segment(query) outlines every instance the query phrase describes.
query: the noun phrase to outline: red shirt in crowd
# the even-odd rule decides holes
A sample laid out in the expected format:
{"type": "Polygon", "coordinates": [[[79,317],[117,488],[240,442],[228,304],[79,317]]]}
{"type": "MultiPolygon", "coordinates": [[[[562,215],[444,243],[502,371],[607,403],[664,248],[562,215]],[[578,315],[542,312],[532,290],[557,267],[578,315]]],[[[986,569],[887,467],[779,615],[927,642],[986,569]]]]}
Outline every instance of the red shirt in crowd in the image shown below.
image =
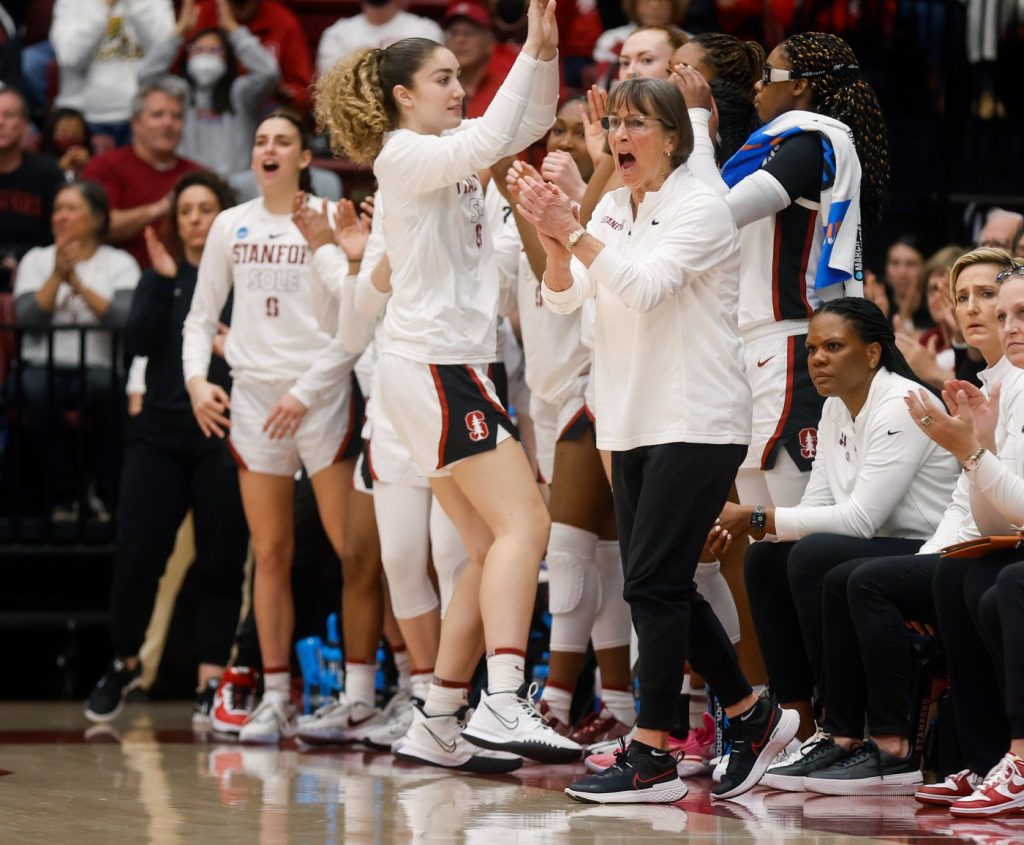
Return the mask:
{"type": "MultiPolygon", "coordinates": [[[[190,160],[179,157],[173,167],[161,170],[153,167],[138,156],[130,144],[93,158],[83,169],[81,177],[98,183],[105,189],[111,209],[129,209],[157,201],[168,194],[181,176],[191,171],[202,169],[200,165],[190,160]]],[[[143,270],[151,266],[142,231],[134,239],[115,245],[131,253],[143,270]]],[[[157,227],[163,241],[169,244],[169,220],[165,218],[157,227]]]]}
{"type": "Polygon", "coordinates": [[[466,99],[466,118],[476,118],[482,116],[511,69],[519,52],[519,47],[513,44],[505,43],[495,43],[493,53],[486,69],[475,92],[466,99]]]}
{"type": "MultiPolygon", "coordinates": [[[[244,24],[276,58],[281,70],[282,81],[279,87],[279,93],[285,104],[303,112],[309,111],[312,103],[309,87],[314,79],[314,67],[305,33],[297,17],[282,3],[275,0],[262,0],[253,18],[244,24]]],[[[218,21],[215,5],[211,0],[201,0],[198,6],[199,11],[197,29],[217,27],[218,21]]]]}

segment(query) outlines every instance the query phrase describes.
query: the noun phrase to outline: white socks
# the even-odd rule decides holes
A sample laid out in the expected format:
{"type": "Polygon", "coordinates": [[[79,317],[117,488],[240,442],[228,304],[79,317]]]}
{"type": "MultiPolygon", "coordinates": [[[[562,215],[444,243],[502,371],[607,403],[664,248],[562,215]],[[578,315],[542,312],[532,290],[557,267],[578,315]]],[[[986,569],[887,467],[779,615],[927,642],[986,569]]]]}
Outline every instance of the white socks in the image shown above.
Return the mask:
{"type": "Polygon", "coordinates": [[[403,692],[411,690],[411,673],[410,660],[408,652],[405,648],[397,649],[392,648],[392,653],[398,676],[398,690],[403,692]]]}
{"type": "Polygon", "coordinates": [[[568,691],[554,686],[549,683],[544,688],[541,699],[547,706],[552,716],[565,726],[570,726],[570,714],[572,698],[572,693],[568,691]]]}
{"type": "Polygon", "coordinates": [[[515,692],[525,683],[525,655],[517,650],[511,649],[498,649],[496,653],[488,653],[487,660],[488,683],[487,687],[488,693],[505,692],[515,692]]]}
{"type": "Polygon", "coordinates": [[[441,686],[436,682],[432,682],[426,695],[424,710],[427,716],[435,716],[452,714],[468,704],[468,689],[463,686],[441,686]]]}
{"type": "Polygon", "coordinates": [[[263,699],[271,701],[275,701],[282,704],[287,703],[290,699],[290,671],[274,671],[266,672],[263,677],[264,689],[263,699]]]}
{"type": "Polygon", "coordinates": [[[432,681],[433,675],[431,670],[426,672],[419,672],[411,674],[410,683],[410,690],[413,697],[418,699],[422,702],[426,701],[432,681]]]}
{"type": "Polygon", "coordinates": [[[634,726],[636,719],[635,699],[631,690],[616,690],[604,688],[601,694],[601,699],[604,705],[615,717],[618,721],[628,726],[634,726]]]}
{"type": "Polygon", "coordinates": [[[375,706],[375,693],[376,665],[371,663],[355,663],[345,662],[345,696],[353,703],[358,701],[370,706],[375,706]]]}

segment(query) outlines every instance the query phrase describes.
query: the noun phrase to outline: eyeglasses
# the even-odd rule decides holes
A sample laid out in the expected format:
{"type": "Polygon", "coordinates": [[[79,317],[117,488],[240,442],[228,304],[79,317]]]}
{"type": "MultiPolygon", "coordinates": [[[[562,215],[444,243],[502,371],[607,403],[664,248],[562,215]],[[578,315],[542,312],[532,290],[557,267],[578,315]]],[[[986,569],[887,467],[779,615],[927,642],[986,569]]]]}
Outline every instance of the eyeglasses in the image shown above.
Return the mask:
{"type": "Polygon", "coordinates": [[[601,118],[601,125],[604,131],[612,133],[616,132],[620,126],[624,126],[626,132],[630,134],[643,132],[649,127],[648,121],[656,121],[660,122],[664,125],[669,126],[664,120],[660,118],[642,115],[629,115],[622,117],[611,115],[607,115],[601,118]]]}
{"type": "Polygon", "coordinates": [[[1005,282],[1013,276],[1024,276],[1024,265],[1012,264],[1010,266],[996,275],[995,280],[998,283],[1005,282]]]}
{"type": "Polygon", "coordinates": [[[823,76],[834,73],[859,70],[859,65],[853,64],[839,64],[827,69],[812,71],[798,71],[791,69],[774,68],[766,64],[762,68],[761,81],[763,85],[793,80],[803,78],[810,78],[823,76]]]}
{"type": "Polygon", "coordinates": [[[203,46],[194,44],[189,46],[187,51],[191,56],[206,55],[217,55],[221,56],[225,55],[225,48],[218,46],[203,46]]]}

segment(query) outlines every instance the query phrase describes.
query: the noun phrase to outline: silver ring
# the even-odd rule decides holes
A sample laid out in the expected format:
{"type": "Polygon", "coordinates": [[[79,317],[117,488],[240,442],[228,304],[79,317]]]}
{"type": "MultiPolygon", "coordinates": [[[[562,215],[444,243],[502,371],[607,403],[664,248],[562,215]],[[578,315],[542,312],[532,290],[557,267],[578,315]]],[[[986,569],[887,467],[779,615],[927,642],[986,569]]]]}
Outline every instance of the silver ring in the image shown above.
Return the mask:
{"type": "Polygon", "coordinates": [[[920,424],[925,427],[929,426],[933,420],[932,415],[926,415],[919,420],[920,424]]]}

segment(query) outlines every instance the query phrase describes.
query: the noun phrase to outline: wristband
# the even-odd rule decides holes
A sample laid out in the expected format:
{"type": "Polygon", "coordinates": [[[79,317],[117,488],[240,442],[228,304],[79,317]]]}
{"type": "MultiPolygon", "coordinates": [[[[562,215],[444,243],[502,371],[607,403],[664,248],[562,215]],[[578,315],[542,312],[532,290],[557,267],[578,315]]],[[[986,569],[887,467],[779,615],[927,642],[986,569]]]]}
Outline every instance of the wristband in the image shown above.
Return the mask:
{"type": "Polygon", "coordinates": [[[751,527],[757,531],[763,533],[766,531],[766,508],[762,505],[757,505],[751,513],[750,521],[751,527]]]}

